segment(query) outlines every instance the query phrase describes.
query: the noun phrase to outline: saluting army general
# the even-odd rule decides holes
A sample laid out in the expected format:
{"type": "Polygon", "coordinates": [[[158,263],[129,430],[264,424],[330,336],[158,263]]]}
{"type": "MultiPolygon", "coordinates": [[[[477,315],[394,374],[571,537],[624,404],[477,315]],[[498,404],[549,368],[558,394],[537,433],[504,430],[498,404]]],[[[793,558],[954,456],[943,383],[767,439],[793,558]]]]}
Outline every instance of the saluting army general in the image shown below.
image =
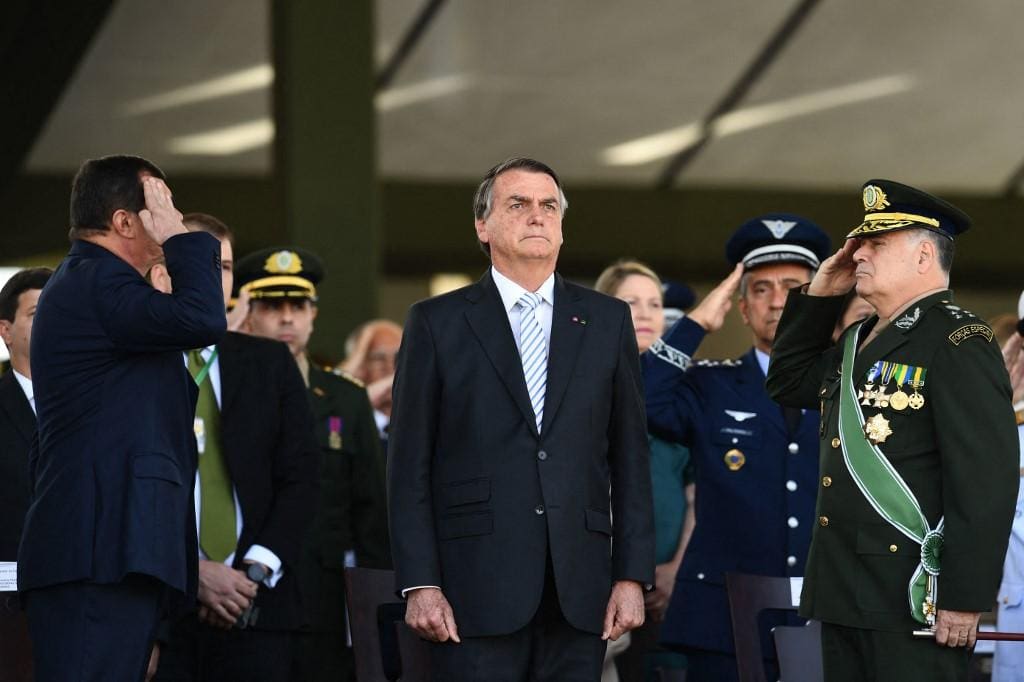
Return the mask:
{"type": "Polygon", "coordinates": [[[820,483],[815,527],[801,600],[801,614],[822,621],[822,645],[826,680],[965,680],[980,615],[994,603],[1013,515],[1017,488],[1018,446],[1008,375],[988,324],[956,304],[948,287],[954,237],[970,228],[969,217],[945,201],[894,181],[872,180],[863,187],[864,221],[848,235],[844,247],[824,262],[805,292],[790,295],[781,320],[766,384],[771,395],[785,405],[822,406],[820,483]],[[830,337],[845,294],[852,288],[876,308],[878,314],[848,328],[833,348],[830,337]],[[934,625],[934,640],[912,637],[912,630],[934,625]]]}
{"type": "Polygon", "coordinates": [[[248,332],[287,343],[306,382],[320,449],[320,504],[304,548],[303,561],[298,570],[308,623],[295,642],[291,679],[340,681],[354,679],[352,652],[347,646],[343,572],[345,565],[379,568],[390,567],[383,462],[376,426],[365,387],[357,380],[329,372],[311,363],[306,352],[318,311],[316,287],[326,274],[319,258],[309,251],[293,247],[262,249],[243,258],[236,266],[236,280],[250,302],[246,326],[248,332]]]}

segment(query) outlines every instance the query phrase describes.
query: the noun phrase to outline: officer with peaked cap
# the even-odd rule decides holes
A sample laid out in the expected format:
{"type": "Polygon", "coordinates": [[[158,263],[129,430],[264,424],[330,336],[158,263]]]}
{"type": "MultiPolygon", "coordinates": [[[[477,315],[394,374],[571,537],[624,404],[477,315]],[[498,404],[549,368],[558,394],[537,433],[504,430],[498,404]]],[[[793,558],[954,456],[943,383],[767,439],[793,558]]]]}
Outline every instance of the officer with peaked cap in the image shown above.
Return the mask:
{"type": "MultiPolygon", "coordinates": [[[[643,369],[650,431],[689,446],[695,467],[696,486],[695,529],[682,562],[662,633],[662,643],[688,653],[688,680],[718,682],[738,679],[724,575],[730,571],[773,576],[802,576],[813,521],[817,459],[818,414],[812,411],[784,410],[769,398],[763,386],[778,320],[789,288],[809,281],[830,247],[829,237],[808,219],[788,214],[769,214],[747,221],[733,234],[726,247],[727,259],[736,266],[732,274],[645,354],[643,369]],[[736,360],[692,362],[691,358],[706,333],[719,329],[737,286],[740,290],[739,309],[753,336],[753,348],[736,360]]],[[[763,635],[763,651],[774,651],[767,628],[763,635]]],[[[772,624],[788,622],[791,618],[775,617],[772,624]]]]}
{"type": "Polygon", "coordinates": [[[236,280],[240,292],[248,292],[250,308],[246,324],[250,333],[283,341],[289,346],[306,382],[321,451],[320,508],[309,533],[299,571],[309,627],[297,637],[292,672],[292,679],[354,679],[352,652],[344,645],[346,629],[343,574],[345,564],[381,568],[390,566],[383,475],[383,459],[368,397],[360,381],[319,368],[308,361],[307,348],[317,313],[317,286],[326,274],[319,258],[308,250],[290,246],[269,248],[250,254],[236,264],[236,280]]]}
{"type": "Polygon", "coordinates": [[[887,180],[870,180],[863,188],[864,218],[837,253],[824,261],[808,288],[790,295],[779,328],[766,387],[772,397],[789,406],[822,406],[820,478],[814,534],[801,597],[800,614],[821,621],[825,680],[966,680],[969,655],[975,641],[979,616],[994,604],[1017,495],[1018,442],[1008,377],[989,325],[954,302],[948,287],[954,240],[971,226],[968,216],[950,204],[917,189],[887,180]],[[829,339],[844,297],[853,287],[878,313],[847,328],[834,347],[829,339]],[[934,638],[914,638],[912,630],[930,627],[934,638]]]}

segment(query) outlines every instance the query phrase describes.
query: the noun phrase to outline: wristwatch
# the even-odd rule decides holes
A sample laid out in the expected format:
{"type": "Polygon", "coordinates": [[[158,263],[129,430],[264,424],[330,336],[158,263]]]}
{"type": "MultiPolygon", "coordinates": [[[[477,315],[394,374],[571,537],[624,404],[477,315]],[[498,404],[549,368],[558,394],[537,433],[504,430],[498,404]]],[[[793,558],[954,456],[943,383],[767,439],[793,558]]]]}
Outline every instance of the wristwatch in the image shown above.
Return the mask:
{"type": "Polygon", "coordinates": [[[253,582],[261,585],[268,576],[268,571],[262,564],[253,562],[247,565],[245,573],[247,578],[253,582]]]}

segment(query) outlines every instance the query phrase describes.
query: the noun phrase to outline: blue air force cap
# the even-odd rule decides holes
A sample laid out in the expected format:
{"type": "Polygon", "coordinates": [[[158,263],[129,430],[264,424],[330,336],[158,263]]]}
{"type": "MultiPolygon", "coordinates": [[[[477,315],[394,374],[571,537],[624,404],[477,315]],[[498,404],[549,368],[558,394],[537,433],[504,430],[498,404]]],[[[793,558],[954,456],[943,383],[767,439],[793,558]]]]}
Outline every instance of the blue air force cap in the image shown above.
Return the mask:
{"type": "Polygon", "coordinates": [[[881,179],[872,179],[865,183],[862,189],[862,197],[865,214],[863,222],[847,234],[847,239],[912,228],[927,229],[951,239],[970,228],[971,220],[968,215],[948,202],[915,188],[893,181],[881,179]]]}
{"type": "Polygon", "coordinates": [[[726,257],[733,265],[743,263],[745,271],[764,265],[780,263],[798,263],[816,270],[831,251],[831,240],[823,230],[811,221],[796,215],[773,212],[750,220],[739,227],[726,244],[726,257]]]}

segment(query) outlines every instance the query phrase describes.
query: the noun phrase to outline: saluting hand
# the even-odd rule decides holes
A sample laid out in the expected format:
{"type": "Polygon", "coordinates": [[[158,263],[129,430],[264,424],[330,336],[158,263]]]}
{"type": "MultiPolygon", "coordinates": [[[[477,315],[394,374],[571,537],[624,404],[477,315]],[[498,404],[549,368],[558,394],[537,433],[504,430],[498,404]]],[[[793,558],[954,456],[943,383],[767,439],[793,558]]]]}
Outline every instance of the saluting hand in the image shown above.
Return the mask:
{"type": "Polygon", "coordinates": [[[741,262],[734,269],[721,283],[717,286],[689,313],[688,317],[709,332],[714,332],[720,329],[724,323],[725,316],[732,307],[732,299],[739,286],[743,273],[743,266],[741,262]]]}
{"type": "Polygon", "coordinates": [[[142,181],[145,199],[145,208],[138,213],[147,234],[160,246],[171,236],[188,232],[182,221],[182,215],[174,206],[170,189],[161,179],[153,176],[145,176],[142,181]]]}
{"type": "Polygon", "coordinates": [[[429,641],[442,642],[449,641],[460,642],[452,608],[440,589],[431,587],[415,589],[407,594],[407,608],[405,622],[418,634],[429,641]]]}
{"type": "Polygon", "coordinates": [[[629,580],[615,581],[607,606],[602,635],[603,640],[616,640],[628,631],[638,627],[644,623],[644,602],[643,591],[639,583],[629,580]]]}
{"type": "Polygon", "coordinates": [[[837,252],[822,262],[807,290],[808,294],[814,296],[831,296],[844,295],[854,288],[856,281],[856,264],[852,257],[859,245],[859,239],[847,239],[837,252]]]}

